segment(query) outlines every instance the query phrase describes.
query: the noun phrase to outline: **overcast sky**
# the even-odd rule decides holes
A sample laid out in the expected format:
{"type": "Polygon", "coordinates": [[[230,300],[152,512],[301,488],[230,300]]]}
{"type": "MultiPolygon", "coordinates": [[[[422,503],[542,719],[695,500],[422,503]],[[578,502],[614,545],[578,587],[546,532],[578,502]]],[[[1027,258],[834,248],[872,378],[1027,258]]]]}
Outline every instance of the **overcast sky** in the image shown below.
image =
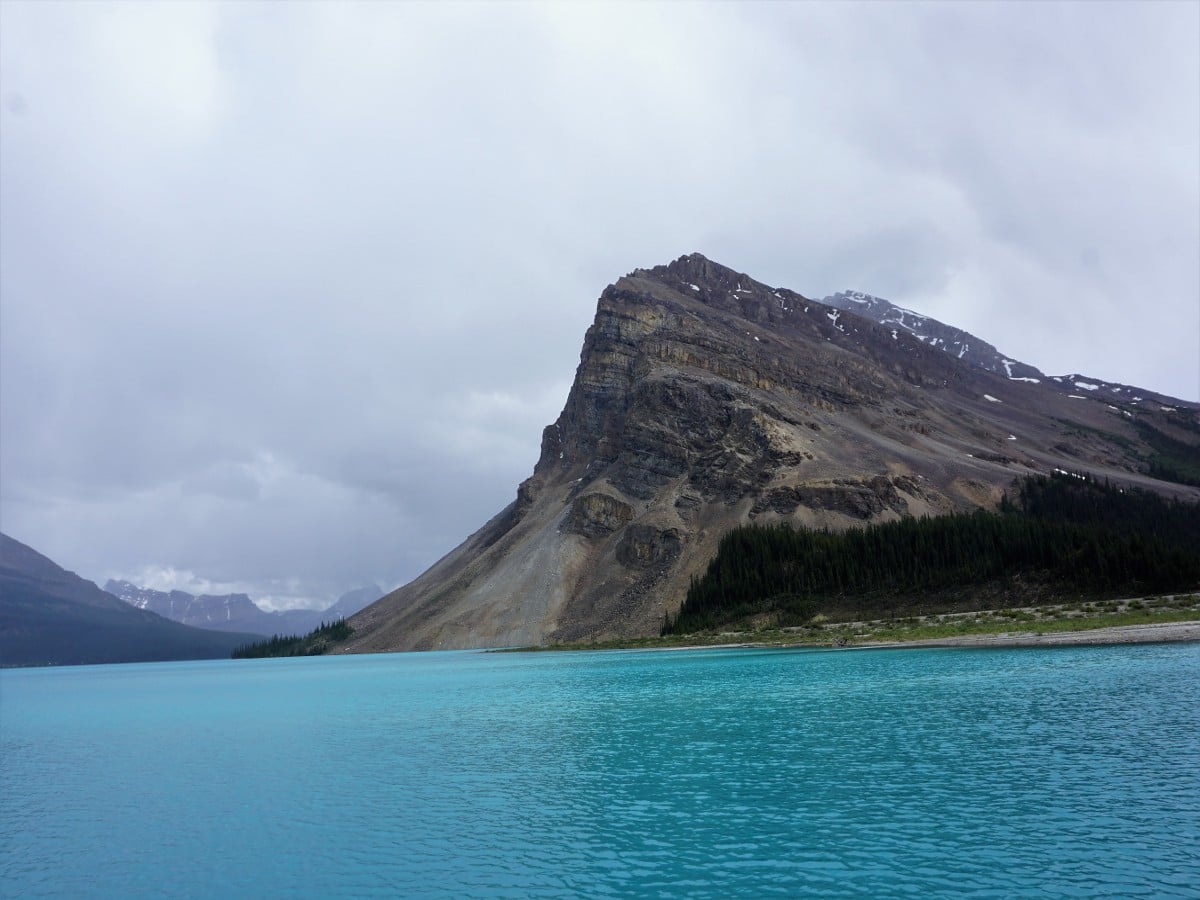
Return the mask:
{"type": "Polygon", "coordinates": [[[536,461],[541,430],[562,408],[600,291],[623,274],[697,251],[765,282],[818,298],[842,289],[865,290],[964,328],[1051,374],[1077,372],[1200,400],[1200,3],[705,4],[303,3],[3,3],[0,12],[0,529],[93,581],[119,576],[155,588],[247,592],[265,606],[324,605],[365,582],[391,588],[414,577],[511,500],[536,461]]]}

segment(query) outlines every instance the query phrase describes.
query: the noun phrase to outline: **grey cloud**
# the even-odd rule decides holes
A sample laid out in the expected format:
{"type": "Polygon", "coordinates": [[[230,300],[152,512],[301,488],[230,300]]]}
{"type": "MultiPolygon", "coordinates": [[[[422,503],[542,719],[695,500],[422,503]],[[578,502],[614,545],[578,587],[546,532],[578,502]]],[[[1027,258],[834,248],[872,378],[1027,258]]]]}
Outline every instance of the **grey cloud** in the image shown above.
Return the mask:
{"type": "Polygon", "coordinates": [[[964,326],[1047,371],[1079,370],[1192,398],[1200,397],[1200,312],[1197,9],[1191,5],[817,4],[659,5],[7,4],[0,39],[0,426],[2,527],[89,578],[152,572],[312,604],[369,580],[390,586],[414,576],[508,502],[536,459],[541,430],[561,409],[600,290],[625,272],[697,250],[757,277],[816,297],[845,288],[865,289],[964,326]]]}

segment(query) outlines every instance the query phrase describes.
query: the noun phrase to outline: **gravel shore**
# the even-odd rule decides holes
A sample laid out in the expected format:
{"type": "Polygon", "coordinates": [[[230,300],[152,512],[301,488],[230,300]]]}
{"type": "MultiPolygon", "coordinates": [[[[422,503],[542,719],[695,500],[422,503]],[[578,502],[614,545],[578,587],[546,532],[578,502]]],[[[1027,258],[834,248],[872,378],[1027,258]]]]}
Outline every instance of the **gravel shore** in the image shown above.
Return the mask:
{"type": "Polygon", "coordinates": [[[1032,631],[1019,631],[988,634],[976,634],[896,642],[864,642],[851,645],[861,647],[1039,647],[1200,641],[1200,621],[1121,626],[1078,631],[1040,633],[1032,631]]]}

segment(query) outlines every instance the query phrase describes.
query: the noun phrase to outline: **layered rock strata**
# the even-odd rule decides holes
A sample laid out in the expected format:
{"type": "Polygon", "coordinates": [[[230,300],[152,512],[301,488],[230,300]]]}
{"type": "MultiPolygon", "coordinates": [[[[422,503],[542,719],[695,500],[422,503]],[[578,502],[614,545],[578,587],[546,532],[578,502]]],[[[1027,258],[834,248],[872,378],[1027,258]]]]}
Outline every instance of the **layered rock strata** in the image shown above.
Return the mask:
{"type": "MultiPolygon", "coordinates": [[[[690,578],[702,572],[724,532],[740,523],[784,521],[834,529],[909,515],[930,515],[995,504],[1017,476],[1063,468],[1196,496],[1194,489],[1155,482],[1141,474],[1146,450],[1132,419],[1168,415],[1146,407],[1133,412],[1112,400],[1086,403],[1049,385],[972,365],[900,329],[766,285],[692,253],[668,265],[632,273],[605,289],[584,340],[579,369],[561,415],[543,432],[539,462],[512,504],[424,574],[355,616],[349,651],[513,646],[653,634],[684,598],[690,578]]],[[[1195,420],[1195,404],[1176,405],[1195,420]]]]}

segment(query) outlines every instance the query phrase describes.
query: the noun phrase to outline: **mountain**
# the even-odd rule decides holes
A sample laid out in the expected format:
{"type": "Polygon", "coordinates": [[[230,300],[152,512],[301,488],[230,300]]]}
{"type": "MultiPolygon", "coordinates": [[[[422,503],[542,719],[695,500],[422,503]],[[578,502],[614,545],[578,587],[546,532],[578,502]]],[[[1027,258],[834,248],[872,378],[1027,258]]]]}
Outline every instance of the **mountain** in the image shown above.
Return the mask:
{"type": "Polygon", "coordinates": [[[1200,406],[1182,401],[1142,402],[1151,392],[1115,391],[1047,379],[971,337],[923,317],[904,328],[885,306],[844,299],[855,311],[776,289],[692,253],[668,265],[634,271],[604,290],[584,342],[576,377],[560,417],[543,431],[540,459],[511,504],[421,576],[354,616],[346,652],[499,646],[657,634],[666,612],[675,615],[692,577],[703,571],[723,534],[740,523],[784,521],[831,530],[869,522],[995,506],[1019,476],[1062,469],[1195,498],[1200,484],[1200,406]]]}
{"type": "Polygon", "coordinates": [[[881,298],[855,291],[839,292],[823,299],[825,305],[853,313],[891,328],[894,333],[907,332],[922,341],[974,366],[1017,380],[1041,380],[1046,377],[1034,367],[1008,358],[987,342],[967,332],[891,303],[881,298]]]}
{"type": "Polygon", "coordinates": [[[221,595],[195,595],[177,590],[166,592],[138,587],[127,581],[110,579],[104,586],[104,590],[136,608],[153,612],[168,619],[195,627],[222,631],[247,632],[260,637],[299,635],[307,634],[321,624],[349,617],[380,596],[383,592],[376,586],[360,588],[343,595],[337,602],[323,610],[300,609],[281,611],[264,611],[244,593],[221,595]]]}
{"type": "Polygon", "coordinates": [[[0,534],[0,665],[7,666],[135,662],[186,659],[228,658],[233,648],[255,639],[255,635],[209,631],[188,627],[149,612],[132,607],[10,537],[0,534]]]}
{"type": "Polygon", "coordinates": [[[1008,357],[989,343],[971,333],[896,305],[887,300],[857,291],[845,291],[823,298],[822,304],[856,314],[890,328],[895,335],[904,330],[921,341],[971,365],[1003,376],[1013,381],[1044,383],[1065,393],[1074,393],[1080,396],[1101,396],[1116,395],[1134,407],[1144,403],[1169,404],[1175,399],[1155,392],[1080,374],[1048,376],[1033,366],[1008,357]]]}
{"type": "Polygon", "coordinates": [[[138,587],[127,581],[110,580],[104,584],[104,590],[133,606],[190,626],[223,631],[238,631],[267,636],[279,632],[267,630],[281,622],[256,606],[246,594],[232,594],[219,596],[205,595],[197,596],[181,591],[162,592],[138,587]]]}
{"type": "Polygon", "coordinates": [[[376,585],[369,585],[345,593],[336,602],[321,613],[321,620],[327,623],[350,617],[378,599],[383,595],[383,591],[376,585]]]}

